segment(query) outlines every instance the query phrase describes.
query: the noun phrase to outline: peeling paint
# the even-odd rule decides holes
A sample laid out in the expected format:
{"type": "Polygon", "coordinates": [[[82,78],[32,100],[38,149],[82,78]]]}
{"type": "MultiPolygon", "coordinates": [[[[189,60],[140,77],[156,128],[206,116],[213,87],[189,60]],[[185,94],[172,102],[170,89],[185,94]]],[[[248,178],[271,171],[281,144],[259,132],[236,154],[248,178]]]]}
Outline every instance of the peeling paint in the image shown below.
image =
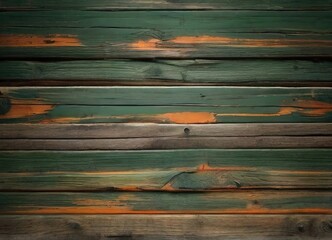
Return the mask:
{"type": "Polygon", "coordinates": [[[0,47],[59,47],[72,46],[70,47],[77,46],[82,46],[82,45],[79,39],[75,35],[53,34],[43,36],[43,35],[18,34],[3,34],[1,35],[0,36],[0,47]]]}
{"type": "Polygon", "coordinates": [[[4,119],[19,118],[31,117],[35,115],[39,115],[44,114],[50,111],[54,108],[54,105],[46,104],[43,103],[37,100],[30,100],[27,104],[27,101],[23,100],[15,100],[14,102],[13,100],[10,108],[9,111],[4,114],[0,115],[0,119],[4,119]]]}
{"type": "Polygon", "coordinates": [[[328,40],[319,40],[297,39],[247,39],[235,38],[216,36],[203,35],[201,36],[180,36],[167,40],[161,40],[153,38],[146,40],[140,40],[129,44],[129,47],[136,50],[144,50],[148,51],[155,50],[168,50],[170,47],[175,48],[174,44],[183,45],[177,47],[191,47],[194,45],[200,45],[204,44],[221,46],[244,47],[305,47],[332,47],[332,41],[328,40]]]}
{"type": "Polygon", "coordinates": [[[216,118],[214,113],[206,112],[176,112],[174,113],[168,113],[157,115],[155,118],[163,120],[168,122],[180,124],[192,124],[197,123],[195,124],[204,123],[216,123],[216,118]]]}

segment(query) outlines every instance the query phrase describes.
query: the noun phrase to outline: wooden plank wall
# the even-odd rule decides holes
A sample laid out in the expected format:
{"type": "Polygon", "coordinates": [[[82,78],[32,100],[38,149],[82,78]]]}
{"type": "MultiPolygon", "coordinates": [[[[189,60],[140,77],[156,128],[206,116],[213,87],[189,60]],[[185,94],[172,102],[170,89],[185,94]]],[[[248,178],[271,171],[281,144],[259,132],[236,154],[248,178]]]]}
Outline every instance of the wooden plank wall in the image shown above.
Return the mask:
{"type": "Polygon", "coordinates": [[[0,239],[219,239],[332,239],[332,0],[204,0],[84,0],[78,1],[0,0],[0,239]]]}

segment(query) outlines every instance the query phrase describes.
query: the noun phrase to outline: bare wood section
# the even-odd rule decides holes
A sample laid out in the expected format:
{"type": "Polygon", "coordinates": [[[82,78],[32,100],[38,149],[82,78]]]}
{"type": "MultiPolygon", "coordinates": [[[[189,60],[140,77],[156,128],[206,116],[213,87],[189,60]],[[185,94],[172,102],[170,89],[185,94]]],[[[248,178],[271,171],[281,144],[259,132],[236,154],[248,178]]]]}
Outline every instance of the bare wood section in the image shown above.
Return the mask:
{"type": "Polygon", "coordinates": [[[0,47],[70,47],[81,46],[80,40],[75,37],[77,36],[69,35],[65,35],[57,34],[41,36],[42,35],[33,35],[25,34],[17,35],[3,34],[5,35],[0,35],[0,47]]]}
{"type": "Polygon", "coordinates": [[[141,138],[164,137],[231,137],[242,136],[246,137],[253,136],[318,136],[328,136],[332,135],[332,123],[316,124],[318,123],[298,123],[290,124],[286,123],[274,124],[267,123],[257,124],[212,124],[208,125],[194,124],[170,124],[136,123],[118,123],[114,124],[24,124],[0,124],[0,138],[7,139],[14,139],[18,138],[23,139],[41,138],[46,139],[62,139],[105,138],[109,139],[118,138],[141,138]]]}
{"type": "Polygon", "coordinates": [[[296,239],[331,239],[332,235],[331,226],[332,217],[324,215],[238,215],[128,215],[114,215],[110,216],[104,215],[92,215],[68,216],[64,215],[34,216],[8,216],[0,216],[0,239],[6,240],[10,239],[23,240],[41,240],[45,239],[54,240],[74,239],[89,240],[112,239],[143,239],[150,240],[160,239],[164,240],[185,239],[191,239],[195,240],[204,239],[212,240],[223,239],[268,239],[272,240],[287,239],[291,240],[296,239]]]}
{"type": "Polygon", "coordinates": [[[204,148],[208,149],[219,148],[300,148],[325,148],[332,147],[332,137],[324,136],[311,137],[283,136],[268,136],[266,137],[197,137],[193,138],[189,137],[181,137],[177,138],[171,137],[152,138],[108,139],[83,139],[79,140],[69,139],[51,139],[47,140],[43,139],[6,139],[0,141],[0,150],[122,150],[157,149],[187,149],[204,148]]]}

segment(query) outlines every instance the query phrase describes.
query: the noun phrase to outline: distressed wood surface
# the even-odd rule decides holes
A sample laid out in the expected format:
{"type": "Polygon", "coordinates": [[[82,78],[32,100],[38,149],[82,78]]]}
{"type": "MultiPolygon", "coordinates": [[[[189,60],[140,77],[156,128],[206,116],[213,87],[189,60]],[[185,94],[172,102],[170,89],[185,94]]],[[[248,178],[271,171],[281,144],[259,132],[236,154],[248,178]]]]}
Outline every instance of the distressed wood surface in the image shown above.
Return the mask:
{"type": "Polygon", "coordinates": [[[10,239],[25,240],[38,240],[47,239],[51,240],[68,239],[96,240],[105,239],[143,239],[154,240],[158,239],[162,240],[189,239],[199,240],[203,238],[208,240],[227,239],[267,239],[272,240],[287,239],[292,240],[299,239],[331,239],[331,216],[321,215],[241,215],[241,217],[234,215],[137,215],[132,215],[114,215],[110,216],[104,215],[85,215],[73,216],[59,215],[35,216],[9,215],[0,217],[0,239],[6,240],[10,239]]]}
{"type": "Polygon", "coordinates": [[[218,214],[310,214],[332,214],[332,193],[324,191],[257,191],[253,191],[206,193],[195,193],[185,194],[152,192],[100,193],[10,193],[0,193],[0,214],[106,214],[138,214],[142,213],[149,214],[164,214],[168,213],[197,214],[211,213],[218,214]]]}
{"type": "Polygon", "coordinates": [[[61,88],[41,87],[36,88],[22,87],[18,88],[5,87],[1,89],[0,123],[76,123],[113,122],[122,123],[129,122],[174,123],[184,124],[197,123],[258,122],[331,122],[331,88],[272,88],[262,87],[258,88],[252,87],[106,87],[102,88],[94,87],[61,88]]]}
{"type": "MultiPolygon", "coordinates": [[[[308,33],[330,33],[330,27],[332,23],[332,13],[329,11],[167,11],[163,12],[153,11],[80,11],[72,10],[63,11],[60,10],[56,11],[33,11],[1,12],[0,17],[0,26],[8,28],[11,27],[37,27],[42,29],[47,28],[107,28],[150,30],[156,29],[162,31],[172,30],[174,34],[188,35],[194,31],[197,35],[201,30],[204,34],[218,31],[218,33],[239,33],[244,32],[251,33],[274,32],[293,33],[297,32],[308,33]]],[[[5,40],[1,40],[2,46],[5,40]]]]}
{"type": "Polygon", "coordinates": [[[221,148],[228,149],[245,148],[249,149],[262,148],[328,148],[332,147],[332,137],[328,136],[315,136],[311,137],[305,136],[267,136],[265,137],[201,137],[193,138],[183,137],[139,138],[102,139],[83,139],[79,140],[75,139],[4,139],[0,140],[0,150],[121,150],[170,149],[212,149],[221,148]]]}
{"type": "Polygon", "coordinates": [[[0,84],[6,85],[13,84],[29,84],[33,83],[37,85],[68,84],[76,85],[79,80],[79,84],[87,84],[132,85],[199,84],[242,84],[271,85],[292,84],[296,86],[307,84],[315,85],[331,83],[332,64],[328,61],[286,60],[211,60],[204,59],[186,60],[155,60],[151,61],[143,60],[91,60],[71,61],[49,62],[27,61],[0,61],[0,84]]]}
{"type": "Polygon", "coordinates": [[[313,58],[332,57],[332,38],[330,33],[300,33],[296,32],[290,33],[272,33],[268,31],[263,33],[245,33],[221,32],[215,29],[210,30],[205,25],[202,30],[188,28],[187,33],[181,30],[169,29],[164,30],[128,28],[122,29],[117,27],[105,28],[63,28],[48,27],[42,28],[34,27],[3,27],[0,31],[0,56],[2,60],[17,59],[75,59],[134,58],[146,59],[157,58],[171,58],[175,59],[204,58],[216,59],[225,58],[302,58],[309,57],[313,58]]]}
{"type": "Polygon", "coordinates": [[[60,0],[56,2],[39,0],[22,1],[16,0],[2,0],[0,4],[0,9],[10,11],[20,10],[53,9],[100,10],[139,10],[143,9],[156,10],[173,10],[178,9],[195,10],[199,9],[204,10],[215,10],[219,9],[234,10],[332,10],[332,4],[331,0],[318,0],[314,1],[306,0],[294,0],[290,1],[282,0],[234,0],[230,1],[224,0],[207,0],[203,1],[199,0],[179,0],[175,1],[167,0],[129,0],[125,1],[117,0],[93,0],[95,1],[88,0],[74,1],[60,0]]]}
{"type": "Polygon", "coordinates": [[[97,124],[32,124],[0,124],[0,139],[36,139],[40,138],[45,139],[95,139],[131,138],[169,137],[238,137],[281,136],[328,136],[332,135],[332,123],[326,123],[322,124],[318,123],[261,123],[257,124],[253,123],[249,124],[207,124],[203,125],[199,124],[165,124],[143,123],[99,123],[97,124]]]}
{"type": "Polygon", "coordinates": [[[272,170],[297,170],[301,172],[312,171],[330,171],[332,167],[331,157],[332,153],[332,149],[254,149],[250,150],[240,149],[229,150],[225,149],[196,149],[192,150],[164,150],[142,151],[0,151],[1,173],[37,172],[49,172],[53,171],[66,172],[80,172],[85,171],[104,172],[111,172],[138,171],[141,169],[162,169],[167,170],[171,169],[194,168],[207,164],[213,167],[223,167],[231,169],[236,166],[240,168],[258,168],[272,170]]]}
{"type": "Polygon", "coordinates": [[[64,152],[0,152],[0,161],[2,168],[0,174],[1,184],[0,191],[149,191],[191,191],[218,191],[228,189],[307,189],[311,188],[330,189],[332,185],[332,166],[329,161],[332,153],[332,149],[312,150],[308,149],[286,150],[200,150],[156,151],[64,152]]]}

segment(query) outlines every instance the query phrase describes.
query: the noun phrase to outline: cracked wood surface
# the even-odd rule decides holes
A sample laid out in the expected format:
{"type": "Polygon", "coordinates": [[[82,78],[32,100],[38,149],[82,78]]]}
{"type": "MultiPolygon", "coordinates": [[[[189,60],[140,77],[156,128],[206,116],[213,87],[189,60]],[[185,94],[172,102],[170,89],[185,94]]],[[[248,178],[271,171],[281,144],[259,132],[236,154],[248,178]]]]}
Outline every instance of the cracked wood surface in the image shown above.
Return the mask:
{"type": "Polygon", "coordinates": [[[192,60],[89,60],[48,62],[32,61],[0,61],[0,85],[6,85],[13,84],[22,85],[36,84],[34,85],[70,84],[74,85],[78,82],[81,84],[100,84],[100,83],[112,85],[145,85],[204,84],[237,84],[268,85],[291,84],[295,86],[307,84],[329,84],[331,79],[332,64],[328,61],[290,60],[255,60],[251,59],[243,60],[218,60],[196,59],[192,60]]]}
{"type": "Polygon", "coordinates": [[[207,11],[99,11],[58,10],[50,11],[3,11],[0,15],[0,53],[2,58],[50,58],[75,58],[84,59],[125,58],[154,58],[158,57],[185,58],[230,58],[253,57],[330,57],[332,44],[330,31],[331,21],[331,12],[325,11],[223,11],[219,10],[207,11]]]}
{"type": "Polygon", "coordinates": [[[0,152],[0,164],[5,168],[0,172],[1,184],[0,191],[168,191],[172,192],[201,191],[218,191],[230,189],[316,189],[330,189],[332,185],[330,157],[332,151],[328,149],[315,150],[307,149],[285,150],[196,150],[142,151],[66,152],[0,152]]]}

